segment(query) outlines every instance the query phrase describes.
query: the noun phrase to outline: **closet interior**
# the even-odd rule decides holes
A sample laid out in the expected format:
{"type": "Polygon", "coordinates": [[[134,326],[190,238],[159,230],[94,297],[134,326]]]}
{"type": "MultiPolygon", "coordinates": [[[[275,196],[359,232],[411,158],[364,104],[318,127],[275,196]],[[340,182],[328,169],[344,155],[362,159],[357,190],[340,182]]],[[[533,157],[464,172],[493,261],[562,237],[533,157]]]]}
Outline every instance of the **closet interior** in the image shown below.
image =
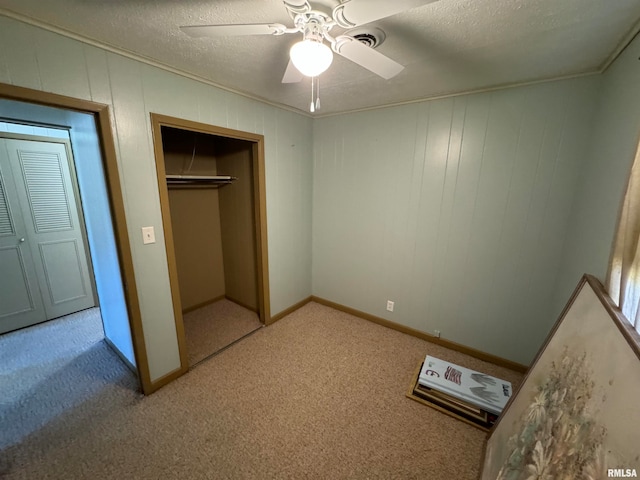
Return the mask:
{"type": "Polygon", "coordinates": [[[210,134],[162,126],[162,143],[175,257],[189,366],[194,365],[260,328],[263,324],[259,317],[259,311],[255,197],[252,142],[210,134]]]}

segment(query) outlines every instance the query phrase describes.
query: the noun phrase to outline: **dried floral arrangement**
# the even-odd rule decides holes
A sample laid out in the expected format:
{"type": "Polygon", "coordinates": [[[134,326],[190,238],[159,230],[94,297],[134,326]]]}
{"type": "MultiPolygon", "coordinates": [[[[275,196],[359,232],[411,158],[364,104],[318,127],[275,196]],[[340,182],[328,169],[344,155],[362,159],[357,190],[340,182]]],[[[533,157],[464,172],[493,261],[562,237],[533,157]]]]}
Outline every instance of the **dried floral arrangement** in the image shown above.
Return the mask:
{"type": "Polygon", "coordinates": [[[638,476],[640,469],[640,407],[640,337],[613,302],[595,276],[585,275],[537,355],[525,378],[506,406],[488,436],[480,477],[484,480],[594,480],[617,476],[638,476]]]}
{"type": "Polygon", "coordinates": [[[578,356],[571,355],[566,346],[559,361],[553,361],[548,378],[536,388],[533,401],[527,410],[523,411],[518,423],[522,424],[522,430],[508,440],[508,447],[511,452],[505,464],[499,471],[497,480],[550,480],[577,479],[594,480],[606,477],[604,468],[602,445],[607,429],[596,421],[598,411],[593,404],[602,402],[594,398],[595,381],[585,351],[578,356]]]}

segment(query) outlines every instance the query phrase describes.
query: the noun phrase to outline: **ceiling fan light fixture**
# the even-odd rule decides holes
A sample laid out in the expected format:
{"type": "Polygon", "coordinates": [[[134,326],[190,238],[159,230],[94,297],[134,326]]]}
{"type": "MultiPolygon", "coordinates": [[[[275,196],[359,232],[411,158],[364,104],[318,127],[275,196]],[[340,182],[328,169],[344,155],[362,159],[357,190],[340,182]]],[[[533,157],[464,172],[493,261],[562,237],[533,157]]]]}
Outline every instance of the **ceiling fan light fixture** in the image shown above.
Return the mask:
{"type": "Polygon", "coordinates": [[[293,45],[290,51],[290,58],[295,67],[304,75],[310,77],[314,77],[319,75],[328,69],[332,62],[333,58],[333,53],[329,47],[320,41],[313,40],[308,38],[293,45]]]}

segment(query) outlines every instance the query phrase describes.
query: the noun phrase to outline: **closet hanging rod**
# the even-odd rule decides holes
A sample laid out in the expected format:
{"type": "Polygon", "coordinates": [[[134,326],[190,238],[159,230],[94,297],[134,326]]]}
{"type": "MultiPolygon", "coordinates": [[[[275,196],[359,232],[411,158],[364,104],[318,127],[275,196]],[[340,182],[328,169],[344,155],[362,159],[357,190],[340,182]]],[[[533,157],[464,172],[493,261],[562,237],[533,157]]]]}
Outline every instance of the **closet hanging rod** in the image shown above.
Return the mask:
{"type": "Polygon", "coordinates": [[[227,175],[181,175],[167,174],[166,177],[167,181],[172,181],[176,180],[183,181],[216,181],[229,182],[234,180],[237,178],[227,175]]]}
{"type": "Polygon", "coordinates": [[[166,175],[167,184],[172,185],[223,185],[230,184],[238,178],[227,175],[166,175]]]}

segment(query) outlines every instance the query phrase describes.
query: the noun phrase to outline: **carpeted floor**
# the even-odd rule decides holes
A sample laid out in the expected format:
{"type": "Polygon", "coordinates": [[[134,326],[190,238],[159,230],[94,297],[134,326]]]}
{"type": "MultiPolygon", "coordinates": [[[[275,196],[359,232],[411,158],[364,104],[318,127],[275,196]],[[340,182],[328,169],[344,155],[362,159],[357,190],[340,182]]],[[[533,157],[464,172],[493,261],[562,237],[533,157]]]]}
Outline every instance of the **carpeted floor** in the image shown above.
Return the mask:
{"type": "Polygon", "coordinates": [[[262,326],[257,314],[227,299],[223,299],[216,302],[183,315],[189,365],[193,366],[262,326]]]}
{"type": "MultiPolygon", "coordinates": [[[[70,363],[68,368],[77,378],[65,388],[88,392],[81,403],[77,403],[6,445],[0,453],[0,476],[9,479],[387,479],[472,480],[477,478],[485,434],[477,429],[404,397],[416,365],[427,353],[510,380],[516,387],[521,375],[311,302],[292,314],[244,339],[150,396],[143,397],[135,391],[135,377],[99,342],[70,363]],[[94,355],[98,361],[84,361],[94,355]]],[[[30,399],[19,398],[0,407],[0,425],[12,425],[39,411],[54,408],[49,391],[56,382],[53,378],[28,391],[30,399]]]]}
{"type": "Polygon", "coordinates": [[[99,308],[92,308],[31,327],[0,335],[0,449],[19,442],[23,437],[41,428],[59,415],[81,403],[98,385],[93,382],[84,382],[83,375],[101,366],[99,351],[109,349],[101,342],[104,337],[99,308]],[[77,384],[82,384],[82,389],[73,388],[77,384]]]}

